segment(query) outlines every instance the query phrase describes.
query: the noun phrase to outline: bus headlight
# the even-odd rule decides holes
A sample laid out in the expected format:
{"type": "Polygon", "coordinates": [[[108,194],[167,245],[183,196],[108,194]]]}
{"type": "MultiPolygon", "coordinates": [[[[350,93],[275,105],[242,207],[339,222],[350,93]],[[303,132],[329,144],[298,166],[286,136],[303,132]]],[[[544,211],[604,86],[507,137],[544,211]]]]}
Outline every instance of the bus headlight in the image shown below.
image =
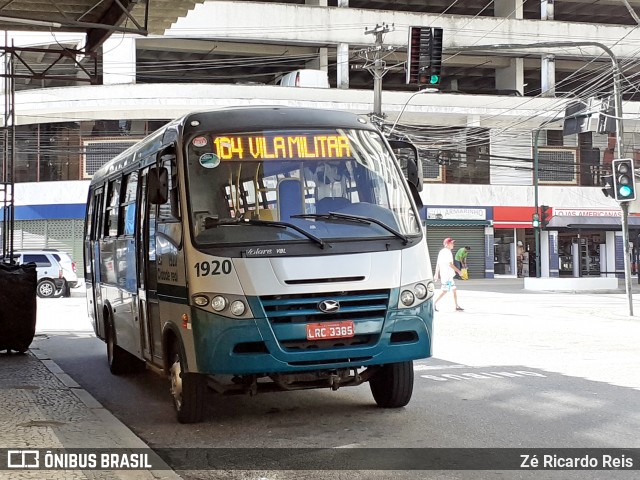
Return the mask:
{"type": "Polygon", "coordinates": [[[422,281],[402,286],[398,304],[398,308],[410,308],[418,305],[433,297],[435,290],[435,284],[431,281],[422,281]]]}
{"type": "Polygon", "coordinates": [[[246,297],[230,293],[206,292],[200,292],[192,294],[191,299],[192,305],[197,308],[229,318],[240,319],[250,319],[254,318],[250,304],[246,297]]]}
{"type": "Polygon", "coordinates": [[[424,284],[420,283],[419,283],[414,286],[414,290],[413,290],[416,297],[421,300],[425,298],[427,295],[427,288],[424,284]]]}
{"type": "Polygon", "coordinates": [[[193,298],[193,302],[198,306],[202,307],[206,307],[209,303],[209,299],[207,296],[203,295],[195,295],[191,298],[193,298]]]}
{"type": "Polygon", "coordinates": [[[226,308],[227,304],[227,299],[221,295],[217,295],[212,299],[211,304],[212,309],[217,312],[220,312],[226,308]]]}
{"type": "Polygon", "coordinates": [[[411,306],[414,302],[415,300],[415,296],[411,291],[407,290],[403,290],[401,294],[400,299],[402,303],[406,306],[411,306]]]}
{"type": "Polygon", "coordinates": [[[240,316],[244,314],[246,309],[245,303],[240,300],[235,300],[237,301],[232,302],[230,306],[230,310],[232,314],[236,316],[240,316]]]}

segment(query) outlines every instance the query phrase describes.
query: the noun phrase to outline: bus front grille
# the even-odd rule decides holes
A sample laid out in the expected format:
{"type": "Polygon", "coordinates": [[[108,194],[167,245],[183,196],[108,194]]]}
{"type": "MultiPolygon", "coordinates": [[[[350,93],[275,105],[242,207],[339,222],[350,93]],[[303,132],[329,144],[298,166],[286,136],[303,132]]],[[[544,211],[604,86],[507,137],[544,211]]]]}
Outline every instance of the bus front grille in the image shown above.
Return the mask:
{"type": "Polygon", "coordinates": [[[385,318],[389,302],[389,289],[383,290],[374,290],[350,292],[346,291],[338,292],[265,296],[259,297],[268,320],[273,324],[302,323],[309,323],[350,320],[355,322],[369,320],[379,320],[385,318]],[[337,302],[337,308],[330,312],[322,311],[324,301],[337,302]]]}
{"type": "Polygon", "coordinates": [[[389,290],[367,290],[369,291],[319,293],[267,296],[260,299],[267,318],[274,327],[277,339],[283,349],[289,352],[299,352],[313,350],[360,348],[376,344],[379,340],[381,330],[385,320],[389,302],[389,290]],[[356,333],[353,337],[342,338],[307,340],[305,328],[298,328],[306,324],[321,324],[327,322],[340,322],[349,321],[354,322],[356,333]],[[295,335],[286,326],[295,327],[295,335]],[[357,325],[361,325],[360,332],[357,325]],[[328,312],[322,310],[332,310],[328,312]]]}

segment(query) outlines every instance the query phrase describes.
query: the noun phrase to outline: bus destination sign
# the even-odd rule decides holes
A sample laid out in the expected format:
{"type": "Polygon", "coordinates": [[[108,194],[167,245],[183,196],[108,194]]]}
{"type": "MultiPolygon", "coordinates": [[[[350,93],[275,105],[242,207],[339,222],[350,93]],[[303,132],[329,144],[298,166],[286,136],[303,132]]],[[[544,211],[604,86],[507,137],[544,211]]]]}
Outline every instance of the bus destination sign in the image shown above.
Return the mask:
{"type": "Polygon", "coordinates": [[[269,136],[261,135],[229,135],[214,137],[215,154],[222,160],[275,160],[298,159],[331,159],[352,158],[349,139],[345,135],[324,133],[310,134],[299,134],[293,133],[269,136]]]}

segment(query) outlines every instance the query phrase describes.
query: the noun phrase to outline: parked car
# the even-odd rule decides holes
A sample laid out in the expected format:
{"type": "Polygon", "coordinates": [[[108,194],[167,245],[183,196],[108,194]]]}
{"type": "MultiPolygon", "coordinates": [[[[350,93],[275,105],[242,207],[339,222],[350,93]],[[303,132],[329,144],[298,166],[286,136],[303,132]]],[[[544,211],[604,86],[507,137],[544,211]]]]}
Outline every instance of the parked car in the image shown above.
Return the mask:
{"type": "Polygon", "coordinates": [[[13,263],[22,264],[34,262],[36,264],[37,278],[38,281],[36,289],[37,295],[42,298],[52,298],[70,295],[70,288],[75,288],[78,284],[78,280],[75,263],[67,253],[53,249],[45,249],[41,250],[23,250],[14,252],[13,259],[13,263]]]}
{"type": "Polygon", "coordinates": [[[279,86],[294,87],[329,88],[328,74],[325,71],[312,69],[300,69],[288,73],[282,76],[278,83],[279,86]]]}

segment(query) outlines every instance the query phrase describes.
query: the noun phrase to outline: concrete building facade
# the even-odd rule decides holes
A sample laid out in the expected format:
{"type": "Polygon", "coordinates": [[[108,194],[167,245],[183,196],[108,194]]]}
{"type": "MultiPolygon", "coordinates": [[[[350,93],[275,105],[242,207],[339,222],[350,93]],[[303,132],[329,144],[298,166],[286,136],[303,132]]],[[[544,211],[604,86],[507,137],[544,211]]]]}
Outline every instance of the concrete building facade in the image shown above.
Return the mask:
{"type": "MultiPolygon", "coordinates": [[[[284,105],[346,110],[369,116],[374,110],[374,66],[383,65],[380,127],[415,142],[420,149],[426,186],[423,192],[424,214],[432,254],[449,235],[472,247],[470,257],[471,276],[535,275],[534,238],[531,221],[535,203],[534,156],[539,159],[538,204],[550,206],[553,217],[541,237],[541,275],[546,276],[618,275],[623,272],[622,237],[618,204],[601,193],[601,177],[609,172],[620,142],[623,156],[640,160],[640,95],[635,86],[640,70],[640,31],[625,2],[543,1],[508,0],[457,2],[368,1],[350,0],[235,1],[209,0],[197,4],[162,35],[141,37],[115,33],[104,43],[100,57],[101,85],[88,85],[71,82],[25,82],[17,85],[15,108],[17,128],[16,172],[18,237],[45,241],[46,221],[73,224],[67,247],[78,257],[80,209],[49,211],[27,207],[45,205],[41,192],[75,191],[69,204],[83,205],[87,181],[102,163],[164,123],[189,111],[232,105],[284,105]],[[432,26],[444,29],[442,79],[436,92],[417,93],[422,86],[405,84],[408,30],[412,26],[432,26]],[[615,68],[621,77],[619,89],[624,117],[624,135],[596,132],[603,101],[612,101],[615,68]],[[298,68],[327,71],[330,88],[283,87],[277,84],[282,76],[298,68]],[[593,114],[582,133],[562,134],[565,109],[580,99],[593,114]],[[383,25],[388,29],[377,48],[371,30],[383,25]],[[518,262],[517,242],[524,242],[524,262],[518,262]],[[608,47],[616,57],[618,67],[598,44],[608,47]],[[43,223],[35,237],[28,235],[36,221],[43,223]],[[68,182],[78,185],[69,191],[68,182]]],[[[12,41],[33,45],[73,44],[83,40],[74,34],[14,35],[12,41]]],[[[631,236],[637,248],[638,231],[633,218],[631,236]]]]}

